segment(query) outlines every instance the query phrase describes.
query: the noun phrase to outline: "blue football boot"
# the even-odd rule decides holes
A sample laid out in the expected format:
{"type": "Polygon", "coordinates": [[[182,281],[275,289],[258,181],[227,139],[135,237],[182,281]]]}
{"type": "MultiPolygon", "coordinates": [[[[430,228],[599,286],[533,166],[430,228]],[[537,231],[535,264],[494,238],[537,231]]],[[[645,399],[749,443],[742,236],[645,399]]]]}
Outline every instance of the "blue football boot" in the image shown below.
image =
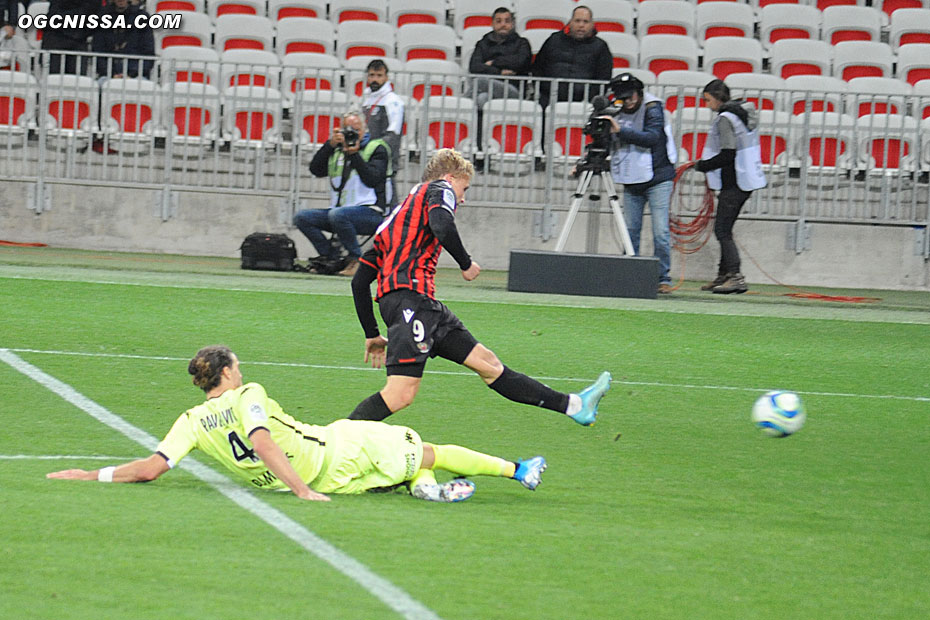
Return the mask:
{"type": "Polygon", "coordinates": [[[544,457],[540,456],[535,457],[517,462],[517,468],[514,474],[513,478],[518,481],[525,487],[530,490],[535,490],[541,482],[541,474],[547,467],[547,463],[544,457]]]}
{"type": "Polygon", "coordinates": [[[580,411],[573,415],[568,416],[578,423],[584,426],[591,426],[596,420],[599,402],[604,395],[610,388],[612,378],[610,372],[604,371],[594,383],[577,394],[582,399],[582,407],[580,411]]]}

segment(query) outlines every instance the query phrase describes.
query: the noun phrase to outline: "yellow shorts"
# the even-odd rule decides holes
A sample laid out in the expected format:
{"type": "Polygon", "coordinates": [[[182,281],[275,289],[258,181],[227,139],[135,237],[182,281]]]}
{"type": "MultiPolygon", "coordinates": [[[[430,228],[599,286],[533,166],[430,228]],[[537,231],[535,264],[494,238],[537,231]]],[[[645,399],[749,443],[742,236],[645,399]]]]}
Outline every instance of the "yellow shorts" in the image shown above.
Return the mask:
{"type": "Polygon", "coordinates": [[[321,493],[356,494],[373,488],[397,485],[411,479],[420,468],[423,451],[421,437],[410,428],[377,422],[345,419],[331,423],[328,427],[326,451],[322,471],[308,486],[321,493]]]}

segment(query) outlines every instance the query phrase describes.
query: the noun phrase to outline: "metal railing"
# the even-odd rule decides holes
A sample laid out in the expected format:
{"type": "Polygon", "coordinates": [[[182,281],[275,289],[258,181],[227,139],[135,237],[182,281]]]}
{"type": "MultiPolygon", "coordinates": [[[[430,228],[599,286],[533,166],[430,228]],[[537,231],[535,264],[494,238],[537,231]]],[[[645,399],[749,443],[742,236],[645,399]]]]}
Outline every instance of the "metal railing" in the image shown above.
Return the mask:
{"type": "MultiPolygon", "coordinates": [[[[35,183],[34,208],[42,210],[44,185],[59,182],[146,187],[164,190],[164,218],[171,217],[170,193],[181,189],[278,195],[283,201],[281,220],[288,222],[304,197],[326,195],[328,180],[312,178],[306,164],[350,107],[357,107],[365,79],[364,70],[314,66],[312,55],[289,55],[283,64],[248,61],[248,55],[235,62],[157,58],[148,79],[124,78],[96,79],[92,76],[49,73],[49,53],[31,52],[20,55],[18,71],[0,71],[0,176],[35,183]]],[[[799,222],[814,221],[926,227],[928,220],[930,156],[930,96],[746,89],[737,94],[757,103],[768,187],[755,193],[743,212],[749,217],[799,222]]],[[[391,73],[395,89],[408,103],[397,184],[403,188],[417,182],[424,162],[436,148],[453,146],[475,161],[479,169],[469,194],[470,202],[544,210],[540,236],[552,237],[552,209],[568,204],[576,183],[570,168],[584,152],[587,136],[581,131],[592,110],[587,101],[606,87],[600,83],[579,83],[583,101],[545,101],[540,93],[547,82],[553,94],[577,86],[572,81],[508,78],[508,82],[463,74],[454,62],[391,73]],[[480,87],[490,86],[486,102],[480,87]]],[[[679,148],[679,162],[697,159],[713,115],[701,104],[700,87],[649,84],[646,89],[669,102],[667,117],[679,148]]],[[[112,68],[119,57],[78,55],[76,66],[112,68]]],[[[697,207],[704,177],[694,173],[681,189],[697,207]]]]}

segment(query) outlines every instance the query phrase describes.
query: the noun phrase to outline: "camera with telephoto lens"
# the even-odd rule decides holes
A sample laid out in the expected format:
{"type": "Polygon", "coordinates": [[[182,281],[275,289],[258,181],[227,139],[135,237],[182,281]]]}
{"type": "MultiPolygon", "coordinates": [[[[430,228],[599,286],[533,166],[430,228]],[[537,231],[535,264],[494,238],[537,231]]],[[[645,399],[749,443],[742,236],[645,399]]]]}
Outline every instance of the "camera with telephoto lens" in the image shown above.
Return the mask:
{"type": "Polygon", "coordinates": [[[351,127],[345,126],[342,131],[346,147],[351,147],[355,146],[358,142],[360,137],[359,132],[351,127]]]}

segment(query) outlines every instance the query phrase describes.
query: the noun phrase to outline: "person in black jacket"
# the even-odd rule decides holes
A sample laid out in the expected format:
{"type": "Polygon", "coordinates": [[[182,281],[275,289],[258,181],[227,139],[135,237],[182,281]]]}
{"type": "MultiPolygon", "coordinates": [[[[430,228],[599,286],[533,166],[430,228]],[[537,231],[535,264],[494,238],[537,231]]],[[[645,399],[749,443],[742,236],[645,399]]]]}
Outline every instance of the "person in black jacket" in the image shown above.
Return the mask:
{"type": "Polygon", "coordinates": [[[148,79],[154,64],[155,49],[152,29],[147,24],[145,28],[134,28],[135,20],[139,15],[148,15],[140,6],[130,4],[129,0],[110,0],[101,12],[101,16],[109,15],[113,18],[122,15],[127,24],[127,28],[99,28],[94,32],[92,47],[94,52],[130,56],[150,56],[154,58],[141,61],[135,57],[126,59],[101,56],[96,59],[97,74],[101,77],[126,77],[135,78],[140,77],[148,79]]]}
{"type": "MultiPolygon", "coordinates": [[[[555,32],[546,40],[537,54],[532,67],[532,74],[539,77],[570,79],[573,83],[562,83],[558,84],[557,101],[579,101],[590,100],[596,95],[602,94],[604,87],[599,85],[588,85],[584,80],[610,81],[614,62],[607,43],[596,36],[592,11],[584,5],[575,8],[569,23],[564,29],[555,32]]],[[[547,106],[550,98],[550,82],[544,81],[539,84],[541,105],[547,106]]]]}
{"type": "MultiPolygon", "coordinates": [[[[55,50],[75,52],[88,52],[88,39],[93,32],[85,25],[75,28],[46,28],[43,33],[42,50],[55,50]]],[[[63,19],[69,16],[82,16],[98,15],[100,8],[100,0],[50,0],[48,15],[50,20],[55,15],[60,15],[63,19]]],[[[78,56],[72,55],[50,54],[49,73],[75,73],[86,74],[89,62],[89,57],[82,57],[78,62],[78,56]]],[[[86,16],[81,24],[87,24],[86,16]]]]}
{"type": "MultiPolygon", "coordinates": [[[[492,16],[492,30],[477,42],[469,63],[469,73],[478,75],[503,76],[528,75],[532,59],[530,43],[514,31],[514,15],[508,8],[500,7],[495,10],[492,16]]],[[[466,95],[474,98],[479,110],[489,98],[521,98],[521,81],[485,78],[474,78],[469,83],[466,95]]]]}
{"type": "Polygon", "coordinates": [[[0,0],[0,40],[8,39],[14,36],[18,18],[18,0],[0,0]]]}

